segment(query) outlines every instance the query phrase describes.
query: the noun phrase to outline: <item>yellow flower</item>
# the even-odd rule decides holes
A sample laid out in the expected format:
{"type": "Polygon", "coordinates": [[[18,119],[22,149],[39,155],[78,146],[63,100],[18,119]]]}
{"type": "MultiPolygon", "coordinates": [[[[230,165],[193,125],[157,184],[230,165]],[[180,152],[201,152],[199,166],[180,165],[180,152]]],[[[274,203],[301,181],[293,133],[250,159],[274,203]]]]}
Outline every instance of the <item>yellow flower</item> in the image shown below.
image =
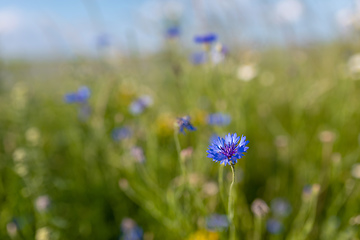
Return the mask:
{"type": "Polygon", "coordinates": [[[198,230],[198,231],[191,235],[189,237],[187,240],[218,240],[219,238],[219,237],[218,233],[214,232],[210,232],[205,230],[198,230]]]}

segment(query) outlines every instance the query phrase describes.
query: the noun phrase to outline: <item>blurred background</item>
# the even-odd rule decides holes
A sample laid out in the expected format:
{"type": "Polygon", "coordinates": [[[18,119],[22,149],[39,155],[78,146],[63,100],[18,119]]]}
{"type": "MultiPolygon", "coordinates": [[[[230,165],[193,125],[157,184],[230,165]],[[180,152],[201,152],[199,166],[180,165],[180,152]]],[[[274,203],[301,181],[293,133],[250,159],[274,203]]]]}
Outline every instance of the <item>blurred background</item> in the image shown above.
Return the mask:
{"type": "Polygon", "coordinates": [[[1,0],[0,8],[0,239],[92,239],[147,240],[161,239],[212,240],[229,239],[228,196],[232,176],[230,167],[211,161],[206,152],[214,138],[231,133],[247,136],[249,150],[235,166],[235,219],[236,239],[305,239],[360,239],[360,201],[360,153],[360,0],[185,0],[179,1],[159,0],[117,1],[111,0],[45,1],[1,0]],[[197,129],[187,126],[184,135],[178,130],[185,118],[197,129]]]}

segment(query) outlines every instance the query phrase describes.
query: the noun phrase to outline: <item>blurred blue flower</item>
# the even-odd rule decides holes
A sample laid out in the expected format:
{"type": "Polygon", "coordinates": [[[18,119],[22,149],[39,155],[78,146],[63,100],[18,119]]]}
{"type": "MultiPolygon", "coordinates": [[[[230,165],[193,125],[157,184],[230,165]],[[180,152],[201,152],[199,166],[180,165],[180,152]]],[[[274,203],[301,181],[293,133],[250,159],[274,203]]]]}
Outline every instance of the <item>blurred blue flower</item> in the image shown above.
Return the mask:
{"type": "Polygon", "coordinates": [[[277,216],[281,217],[285,217],[289,215],[291,213],[292,209],[292,208],[289,202],[283,198],[276,198],[271,201],[271,208],[273,213],[277,216]]]}
{"type": "Polygon", "coordinates": [[[227,228],[229,225],[229,223],[226,215],[214,214],[209,217],[206,218],[206,224],[208,229],[211,230],[217,230],[227,228]]]}
{"type": "Polygon", "coordinates": [[[143,230],[137,225],[135,221],[129,218],[124,218],[121,223],[121,233],[120,240],[142,240],[143,238],[143,230]]]}
{"type": "Polygon", "coordinates": [[[170,39],[176,38],[179,37],[180,33],[180,30],[178,26],[172,26],[174,27],[169,27],[166,31],[166,37],[170,39]]]}
{"type": "Polygon", "coordinates": [[[271,233],[272,234],[277,234],[281,233],[281,232],[283,229],[283,224],[277,220],[272,218],[271,218],[267,220],[266,227],[267,231],[271,233]]]}
{"type": "Polygon", "coordinates": [[[145,156],[142,148],[137,146],[136,146],[131,149],[131,155],[135,158],[136,162],[140,163],[144,163],[145,161],[145,156]]]}
{"type": "Polygon", "coordinates": [[[230,115],[221,113],[213,113],[215,114],[210,114],[207,119],[208,124],[213,125],[223,126],[226,125],[230,124],[231,120],[231,119],[230,115]]]}
{"type": "Polygon", "coordinates": [[[210,44],[216,41],[217,39],[217,35],[213,33],[207,33],[209,34],[199,35],[194,37],[194,41],[197,43],[204,44],[210,44]]]}
{"type": "Polygon", "coordinates": [[[236,133],[232,134],[231,136],[230,132],[225,138],[221,138],[219,137],[214,141],[212,143],[207,151],[208,155],[206,156],[213,159],[213,161],[220,162],[220,164],[226,164],[224,165],[230,164],[234,165],[237,161],[238,159],[242,158],[249,147],[245,147],[249,142],[250,141],[246,141],[246,137],[242,136],[240,141],[240,137],[239,136],[238,138],[236,133]]]}
{"type": "Polygon", "coordinates": [[[145,95],[143,95],[131,103],[129,107],[129,111],[134,115],[138,115],[142,113],[145,109],[153,104],[153,100],[151,96],[145,95]]]}
{"type": "Polygon", "coordinates": [[[199,65],[207,62],[207,53],[205,52],[196,52],[198,53],[193,53],[190,58],[190,62],[194,64],[195,65],[199,65]]]}
{"type": "Polygon", "coordinates": [[[98,35],[96,40],[96,44],[98,48],[105,48],[109,46],[110,46],[111,43],[109,35],[105,33],[98,35]]]}
{"type": "Polygon", "coordinates": [[[112,136],[113,140],[118,141],[128,138],[130,138],[132,134],[131,130],[127,127],[122,127],[124,128],[117,128],[112,131],[112,136]]]}
{"type": "Polygon", "coordinates": [[[89,98],[91,94],[89,87],[83,86],[79,88],[77,92],[76,92],[65,94],[64,99],[66,103],[85,103],[89,98]]]}
{"type": "Polygon", "coordinates": [[[184,116],[186,117],[177,118],[177,123],[179,128],[179,132],[183,133],[184,135],[185,133],[184,128],[185,128],[190,131],[195,131],[196,129],[190,122],[190,117],[188,116],[184,116]]]}

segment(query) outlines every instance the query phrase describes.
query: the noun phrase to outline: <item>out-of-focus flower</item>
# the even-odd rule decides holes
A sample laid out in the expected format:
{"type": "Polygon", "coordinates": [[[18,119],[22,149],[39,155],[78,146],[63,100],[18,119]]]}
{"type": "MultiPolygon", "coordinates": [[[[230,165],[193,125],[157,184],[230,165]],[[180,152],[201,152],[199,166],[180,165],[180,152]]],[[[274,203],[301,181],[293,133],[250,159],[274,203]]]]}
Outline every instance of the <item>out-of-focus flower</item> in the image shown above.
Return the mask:
{"type": "Polygon", "coordinates": [[[309,200],[314,196],[318,194],[320,190],[320,185],[318,184],[314,184],[312,185],[308,185],[304,186],[302,194],[303,201],[304,200],[308,201],[309,200]]]}
{"type": "Polygon", "coordinates": [[[319,134],[319,138],[322,143],[331,143],[335,141],[336,136],[334,132],[330,131],[323,131],[319,134]]]}
{"type": "Polygon", "coordinates": [[[276,198],[271,201],[271,209],[273,213],[277,216],[282,217],[286,217],[291,213],[292,209],[292,208],[289,202],[283,198],[276,198]]]}
{"type": "Polygon", "coordinates": [[[212,196],[216,195],[219,191],[218,184],[215,182],[205,182],[207,183],[203,184],[202,192],[207,196],[212,196]]]}
{"type": "Polygon", "coordinates": [[[264,201],[261,199],[255,199],[252,204],[251,207],[251,209],[255,216],[260,218],[265,216],[269,211],[269,208],[265,201],[264,201]]]}
{"type": "Polygon", "coordinates": [[[211,158],[215,161],[225,165],[229,164],[234,165],[237,161],[237,160],[242,158],[249,147],[245,146],[250,142],[246,141],[246,137],[242,135],[241,140],[236,133],[230,135],[230,133],[223,138],[218,137],[209,147],[207,151],[208,154],[207,157],[211,158]]]}
{"type": "Polygon", "coordinates": [[[127,127],[123,127],[121,128],[117,128],[112,131],[112,137],[114,141],[119,141],[124,139],[129,138],[131,137],[132,133],[131,129],[127,127]]]}
{"type": "Polygon", "coordinates": [[[215,232],[211,232],[204,230],[198,230],[198,231],[188,237],[187,240],[218,240],[219,238],[219,234],[215,232]]]}
{"type": "Polygon", "coordinates": [[[351,218],[350,217],[349,224],[352,225],[360,225],[360,215],[356,215],[358,216],[355,216],[351,218]]]}
{"type": "Polygon", "coordinates": [[[166,36],[168,39],[172,39],[177,38],[180,36],[180,30],[178,26],[173,26],[166,29],[166,36]]]}
{"type": "Polygon", "coordinates": [[[221,230],[226,229],[229,225],[228,219],[226,215],[217,214],[213,214],[205,219],[207,220],[206,221],[207,229],[212,230],[221,230]]]}
{"type": "Polygon", "coordinates": [[[13,221],[9,222],[6,226],[7,231],[9,236],[12,238],[14,238],[16,236],[18,228],[18,226],[16,222],[17,221],[13,221]]]}
{"type": "Polygon", "coordinates": [[[134,115],[138,115],[140,114],[147,108],[153,104],[153,100],[151,96],[147,95],[143,95],[131,103],[129,107],[129,111],[134,115]]]}
{"type": "Polygon", "coordinates": [[[101,48],[105,48],[109,46],[110,46],[111,42],[110,40],[110,36],[108,34],[104,33],[103,33],[99,35],[98,34],[96,41],[96,46],[101,49],[101,48]]]}
{"type": "Polygon", "coordinates": [[[85,103],[89,98],[91,94],[89,87],[83,86],[79,88],[77,92],[76,92],[65,94],[64,99],[66,103],[85,103]]]}
{"type": "Polygon", "coordinates": [[[181,150],[180,155],[182,161],[185,161],[191,158],[193,153],[193,149],[192,147],[188,147],[188,148],[181,150]]]}
{"type": "Polygon", "coordinates": [[[225,59],[226,53],[227,55],[227,50],[221,43],[217,43],[212,49],[211,47],[210,54],[211,60],[214,65],[218,64],[224,61],[225,59]]]}
{"type": "Polygon", "coordinates": [[[271,233],[272,234],[278,234],[282,232],[283,228],[283,224],[277,220],[272,218],[270,220],[269,218],[266,224],[266,227],[267,231],[271,233]]]}
{"type": "Polygon", "coordinates": [[[194,41],[197,43],[202,44],[210,44],[214,43],[217,39],[217,35],[213,33],[207,33],[209,34],[199,35],[194,37],[194,41]]]}
{"type": "Polygon", "coordinates": [[[290,23],[294,23],[298,21],[301,17],[303,13],[303,6],[301,2],[297,0],[283,0],[279,2],[278,2],[275,8],[275,12],[276,16],[280,22],[290,23]]]}
{"type": "Polygon", "coordinates": [[[127,179],[120,179],[118,183],[119,187],[121,190],[125,190],[129,187],[129,183],[128,183],[127,179]]]}
{"type": "Polygon", "coordinates": [[[121,231],[122,235],[120,239],[123,240],[141,240],[143,237],[143,230],[137,225],[135,221],[129,218],[124,218],[121,223],[121,231]]]}
{"type": "Polygon", "coordinates": [[[253,64],[245,64],[247,65],[242,65],[238,67],[237,71],[237,75],[238,79],[243,81],[247,82],[251,80],[257,76],[257,69],[255,65],[253,64]]]}
{"type": "Polygon", "coordinates": [[[231,119],[230,115],[221,113],[213,113],[215,114],[210,114],[207,119],[208,124],[213,125],[223,126],[226,125],[230,124],[231,120],[231,119]]]}
{"type": "Polygon", "coordinates": [[[351,171],[352,176],[357,179],[360,179],[360,164],[358,163],[357,163],[353,165],[351,171]]]}
{"type": "Polygon", "coordinates": [[[350,74],[354,79],[358,79],[360,72],[360,53],[359,53],[352,55],[349,59],[347,64],[348,70],[350,74]]]}
{"type": "Polygon", "coordinates": [[[49,197],[46,195],[41,195],[43,196],[39,196],[35,201],[35,208],[36,208],[38,212],[45,212],[49,207],[51,202],[49,197]]]}
{"type": "Polygon", "coordinates": [[[36,232],[36,234],[35,239],[38,240],[49,240],[50,238],[50,230],[46,227],[45,227],[38,229],[36,232]]]}
{"type": "Polygon", "coordinates": [[[190,58],[190,62],[194,64],[194,65],[198,65],[206,63],[208,61],[208,57],[206,52],[196,52],[198,53],[193,53],[190,58]]]}
{"type": "Polygon", "coordinates": [[[40,133],[38,129],[34,127],[31,128],[30,128],[26,131],[25,135],[26,139],[31,145],[35,146],[39,144],[40,138],[40,133]]]}
{"type": "Polygon", "coordinates": [[[23,162],[26,156],[26,152],[25,149],[21,148],[16,148],[18,149],[14,149],[16,150],[14,151],[12,156],[15,163],[23,162]]]}
{"type": "Polygon", "coordinates": [[[184,129],[186,129],[190,131],[194,131],[197,129],[190,123],[190,119],[192,119],[188,116],[183,116],[185,117],[177,118],[177,122],[176,122],[179,129],[179,132],[183,133],[184,135],[185,133],[184,129]]]}
{"type": "Polygon", "coordinates": [[[140,163],[144,163],[145,161],[145,156],[142,148],[137,146],[136,146],[131,149],[131,155],[135,158],[136,162],[140,163]]]}

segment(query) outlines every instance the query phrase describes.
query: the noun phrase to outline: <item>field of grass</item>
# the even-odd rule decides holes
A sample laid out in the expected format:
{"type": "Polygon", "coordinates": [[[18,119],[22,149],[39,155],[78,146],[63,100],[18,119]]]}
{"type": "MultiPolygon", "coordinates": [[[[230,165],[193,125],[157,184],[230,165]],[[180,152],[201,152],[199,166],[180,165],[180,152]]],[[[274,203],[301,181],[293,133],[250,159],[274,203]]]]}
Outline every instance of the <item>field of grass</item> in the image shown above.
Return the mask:
{"type": "Polygon", "coordinates": [[[360,164],[360,85],[355,66],[349,66],[349,59],[357,52],[357,48],[349,44],[336,42],[304,47],[296,46],[258,50],[241,49],[230,51],[224,62],[217,64],[192,65],[183,51],[175,48],[169,48],[156,55],[145,57],[129,57],[110,61],[79,58],[75,60],[40,62],[0,62],[0,239],[122,239],[127,240],[176,239],[232,239],[313,239],[332,240],[359,239],[360,209],[360,164]],[[227,218],[229,189],[232,178],[230,165],[224,166],[207,157],[207,150],[214,135],[224,137],[228,132],[246,136],[249,148],[243,157],[235,165],[235,182],[233,190],[234,219],[230,225],[227,218]],[[67,103],[63,97],[86,85],[91,93],[87,101],[67,103]],[[190,115],[195,131],[185,130],[185,134],[178,133],[177,118],[190,115]],[[230,123],[218,126],[209,124],[208,116],[214,113],[222,113],[231,117],[230,123]],[[136,114],[128,109],[140,96],[151,96],[146,108],[136,114]]]}

